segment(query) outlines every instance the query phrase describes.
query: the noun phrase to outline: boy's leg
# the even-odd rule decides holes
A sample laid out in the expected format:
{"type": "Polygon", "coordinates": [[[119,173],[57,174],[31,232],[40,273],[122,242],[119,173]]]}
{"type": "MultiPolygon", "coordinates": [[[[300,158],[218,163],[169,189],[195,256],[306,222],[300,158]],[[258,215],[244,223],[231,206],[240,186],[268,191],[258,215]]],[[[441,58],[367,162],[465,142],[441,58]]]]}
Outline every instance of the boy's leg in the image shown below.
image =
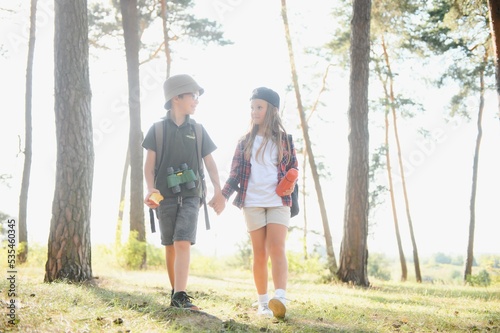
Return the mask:
{"type": "Polygon", "coordinates": [[[175,249],[173,245],[166,245],[165,248],[166,264],[168,276],[172,289],[174,289],[175,283],[174,267],[175,257],[175,249]]]}
{"type": "Polygon", "coordinates": [[[188,276],[189,275],[190,253],[191,241],[174,241],[175,254],[174,271],[175,271],[174,286],[175,292],[172,297],[171,306],[187,309],[196,310],[200,309],[192,303],[192,297],[186,293],[188,276]]]}
{"type": "Polygon", "coordinates": [[[174,288],[175,292],[182,291],[186,291],[189,272],[190,258],[190,253],[191,241],[175,241],[173,247],[175,250],[174,272],[174,288]]]}
{"type": "Polygon", "coordinates": [[[157,211],[158,215],[160,231],[161,235],[161,242],[165,247],[165,260],[169,282],[173,291],[175,281],[174,280],[174,272],[175,250],[173,244],[173,239],[175,223],[175,218],[177,214],[178,207],[177,206],[177,198],[165,198],[160,204],[157,211]]]}
{"type": "Polygon", "coordinates": [[[175,231],[173,237],[173,246],[175,251],[174,270],[174,288],[175,292],[173,296],[171,305],[175,307],[194,310],[198,310],[198,307],[191,303],[192,297],[186,293],[190,261],[190,253],[191,245],[195,243],[196,239],[196,233],[198,217],[198,213],[200,206],[200,199],[197,197],[189,197],[180,199],[179,208],[175,223],[175,231]]]}

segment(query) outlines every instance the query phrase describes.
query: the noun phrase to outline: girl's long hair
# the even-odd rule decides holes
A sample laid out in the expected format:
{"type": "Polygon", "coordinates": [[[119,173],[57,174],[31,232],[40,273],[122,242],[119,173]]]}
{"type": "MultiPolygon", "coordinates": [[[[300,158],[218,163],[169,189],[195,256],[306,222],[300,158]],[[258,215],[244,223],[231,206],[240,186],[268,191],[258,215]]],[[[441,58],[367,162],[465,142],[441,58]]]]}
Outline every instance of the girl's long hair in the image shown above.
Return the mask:
{"type": "MultiPolygon", "coordinates": [[[[291,153],[291,147],[284,127],[278,112],[278,108],[267,102],[267,110],[262,126],[264,130],[264,135],[262,143],[258,149],[255,158],[257,159],[259,155],[263,154],[267,145],[270,140],[276,144],[278,151],[278,164],[280,163],[284,155],[283,145],[281,143],[284,138],[287,143],[286,148],[288,152],[286,164],[289,164],[291,153]]],[[[259,125],[254,124],[252,120],[250,131],[247,135],[247,139],[244,151],[245,160],[250,160],[252,153],[252,149],[257,133],[259,129],[259,125]]]]}

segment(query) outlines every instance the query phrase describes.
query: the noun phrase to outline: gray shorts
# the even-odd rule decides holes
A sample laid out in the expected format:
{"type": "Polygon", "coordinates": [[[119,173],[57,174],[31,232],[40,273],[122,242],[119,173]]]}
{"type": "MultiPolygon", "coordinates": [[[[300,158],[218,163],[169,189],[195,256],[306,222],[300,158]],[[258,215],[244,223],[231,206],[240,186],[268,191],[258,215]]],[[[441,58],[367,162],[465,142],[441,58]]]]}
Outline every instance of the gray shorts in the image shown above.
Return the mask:
{"type": "Polygon", "coordinates": [[[278,207],[243,207],[243,212],[247,226],[247,231],[250,232],[256,230],[265,226],[270,223],[274,223],[283,225],[289,228],[290,214],[290,207],[286,206],[280,206],[278,207]]]}
{"type": "Polygon", "coordinates": [[[166,198],[160,202],[160,206],[157,209],[157,214],[159,221],[162,245],[173,245],[174,241],[189,241],[195,245],[198,220],[198,216],[200,205],[200,197],[193,197],[179,198],[175,197],[173,198],[166,198]]]}

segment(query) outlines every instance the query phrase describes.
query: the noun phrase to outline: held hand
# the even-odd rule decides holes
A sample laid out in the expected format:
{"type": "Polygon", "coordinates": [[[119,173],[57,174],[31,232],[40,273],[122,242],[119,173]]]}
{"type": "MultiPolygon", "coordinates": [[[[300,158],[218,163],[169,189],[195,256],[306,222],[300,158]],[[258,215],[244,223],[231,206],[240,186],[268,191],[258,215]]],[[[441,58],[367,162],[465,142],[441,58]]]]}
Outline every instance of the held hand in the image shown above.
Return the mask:
{"type": "Polygon", "coordinates": [[[155,189],[152,189],[146,194],[144,202],[148,207],[154,209],[158,207],[159,205],[159,203],[163,198],[160,193],[159,190],[155,189]],[[152,199],[151,196],[156,193],[160,196],[160,200],[157,202],[156,202],[153,197],[152,199]]]}
{"type": "Polygon", "coordinates": [[[222,192],[218,191],[219,192],[215,193],[211,200],[208,203],[209,206],[213,208],[217,215],[221,215],[220,214],[225,208],[226,200],[224,196],[223,197],[222,192]]]}

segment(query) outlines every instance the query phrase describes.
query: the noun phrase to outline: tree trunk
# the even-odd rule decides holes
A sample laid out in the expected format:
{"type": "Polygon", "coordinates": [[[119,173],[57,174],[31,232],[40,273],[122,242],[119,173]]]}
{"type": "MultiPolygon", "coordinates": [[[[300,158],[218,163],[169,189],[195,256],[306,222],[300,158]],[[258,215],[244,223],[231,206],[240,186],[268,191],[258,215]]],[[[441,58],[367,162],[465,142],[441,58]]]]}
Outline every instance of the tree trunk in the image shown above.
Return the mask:
{"type": "Polygon", "coordinates": [[[395,100],[391,82],[391,94],[392,106],[391,106],[393,118],[394,128],[394,132],[397,148],[397,152],[399,165],[402,184],[405,207],[406,214],[409,227],[409,230],[412,243],[414,264],[416,277],[416,282],[422,282],[422,279],[420,269],[418,253],[416,241],[414,233],[412,220],[410,212],[409,201],[406,185],[405,174],[401,153],[401,149],[397,125],[397,120],[396,111],[394,106],[395,100]]]}
{"type": "Polygon", "coordinates": [[[18,226],[19,230],[19,243],[17,257],[19,263],[25,263],[28,256],[27,218],[28,193],[31,170],[32,156],[32,94],[33,64],[36,35],[36,24],[37,0],[31,0],[30,19],[30,28],[28,52],[26,79],[25,106],[25,142],[24,155],[25,155],[20,195],[19,204],[19,222],[18,226]]]}
{"type": "Polygon", "coordinates": [[[161,13],[162,23],[164,42],[164,50],[166,58],[166,76],[167,80],[170,76],[171,66],[172,58],[171,60],[170,39],[168,33],[168,5],[166,0],[161,0],[161,13]]]}
{"type": "Polygon", "coordinates": [[[392,176],[392,172],[390,155],[389,142],[388,138],[389,134],[389,122],[388,117],[389,113],[388,110],[385,113],[385,131],[386,153],[386,157],[387,169],[389,185],[389,191],[391,200],[391,204],[393,216],[395,231],[401,268],[401,281],[407,281],[407,267],[401,239],[397,214],[396,209],[395,197],[392,176]]]}
{"type": "MultiPolygon", "coordinates": [[[[389,109],[385,113],[385,132],[386,150],[387,148],[386,155],[387,167],[389,183],[389,190],[391,198],[391,203],[399,254],[401,267],[401,281],[407,281],[407,267],[404,253],[401,239],[397,214],[396,209],[395,196],[393,183],[389,144],[389,109]]],[[[387,82],[384,83],[384,90],[386,98],[389,102],[388,104],[392,110],[394,125],[394,131],[396,139],[398,152],[400,170],[402,177],[404,183],[404,176],[401,161],[401,153],[397,128],[397,124],[395,114],[395,106],[396,104],[393,86],[393,76],[390,63],[384,36],[382,36],[382,46],[387,75],[389,82],[389,88],[387,88],[387,82]]]]}
{"type": "Polygon", "coordinates": [[[351,62],[350,85],[350,100],[348,114],[350,132],[348,137],[349,143],[349,154],[344,223],[344,232],[340,255],[340,265],[337,275],[341,281],[363,286],[369,286],[367,267],[368,254],[367,245],[369,204],[369,143],[368,120],[368,94],[369,72],[370,38],[370,20],[371,0],[353,0],[353,16],[351,22],[351,41],[350,52],[351,62]]]}
{"type": "Polygon", "coordinates": [[[498,117],[500,120],[500,0],[488,0],[489,16],[490,20],[490,24],[491,34],[493,43],[495,65],[496,79],[496,87],[498,102],[498,117]]]}
{"type": "MultiPolygon", "coordinates": [[[[465,264],[464,281],[467,282],[468,277],[472,276],[472,267],[474,259],[473,249],[474,247],[475,218],[475,205],[477,188],[477,184],[479,160],[479,154],[482,135],[482,119],[484,108],[484,94],[485,90],[484,75],[484,68],[480,74],[480,101],[478,114],[477,127],[478,130],[474,155],[473,169],[472,186],[470,205],[470,217],[469,232],[466,263],[465,264]]],[[[484,61],[486,64],[488,52],[487,54],[486,52],[484,61]]]]}
{"type": "Polygon", "coordinates": [[[305,195],[302,195],[302,207],[304,219],[303,241],[303,248],[304,260],[308,260],[308,253],[307,238],[308,230],[307,209],[305,193],[306,185],[305,187],[306,181],[306,171],[305,171],[307,167],[307,154],[303,154],[304,156],[302,168],[302,193],[305,195]]]}
{"type": "Polygon", "coordinates": [[[130,157],[129,148],[127,148],[126,158],[123,170],[122,177],[120,195],[120,199],[118,215],[116,231],[115,238],[115,245],[120,248],[122,236],[123,224],[124,208],[125,204],[126,188],[128,176],[128,172],[130,165],[130,157]]]}
{"type": "MultiPolygon", "coordinates": [[[[302,179],[302,184],[303,202],[302,207],[303,205],[304,228],[303,235],[304,239],[303,243],[304,259],[307,260],[309,256],[308,255],[307,236],[309,232],[308,227],[307,209],[305,192],[306,194],[306,173],[308,158],[305,148],[302,151],[303,156],[302,179]]],[[[314,103],[309,114],[306,119],[306,123],[308,123],[311,117],[316,110],[320,99],[321,94],[326,90],[326,83],[329,71],[329,70],[332,65],[328,65],[325,71],[322,82],[322,86],[314,103]]],[[[337,268],[336,261],[334,266],[332,264],[332,274],[334,274],[337,268]]],[[[332,259],[335,260],[335,258],[332,259]]]]}
{"type": "MultiPolygon", "coordinates": [[[[141,121],[140,98],[139,55],[139,47],[140,41],[139,36],[138,17],[137,0],[120,0],[124,34],[127,68],[128,79],[130,128],[129,133],[130,169],[130,229],[131,233],[137,231],[137,240],[141,242],[145,242],[145,225],[143,195],[143,157],[141,121]]],[[[141,266],[145,267],[146,261],[146,253],[144,250],[142,254],[143,261],[141,266]]]]}
{"type": "Polygon", "coordinates": [[[56,181],[48,246],[48,258],[46,264],[45,281],[66,280],[76,282],[92,279],[90,224],[94,155],[91,109],[91,95],[89,77],[89,69],[87,0],[75,0],[73,1],[55,1],[55,36],[54,40],[55,74],[55,113],[57,148],[56,181]]]}
{"type": "MultiPolygon", "coordinates": [[[[418,258],[417,242],[415,240],[415,234],[413,230],[413,225],[410,212],[410,202],[408,198],[408,193],[406,189],[405,171],[403,165],[403,160],[401,157],[401,145],[399,141],[398,126],[396,111],[396,99],[394,93],[393,77],[389,57],[385,43],[385,41],[382,37],[382,48],[384,51],[384,58],[390,83],[389,88],[388,94],[390,101],[391,109],[394,126],[394,135],[396,142],[399,168],[401,175],[401,181],[403,188],[403,194],[406,210],[406,215],[408,222],[413,250],[413,261],[415,265],[415,274],[417,282],[422,282],[422,276],[420,272],[420,262],[418,258]]],[[[399,249],[401,264],[403,266],[401,255],[403,250],[399,243],[399,249]]],[[[405,275],[401,277],[402,281],[406,281],[406,274],[402,274],[405,275]]],[[[397,230],[395,234],[399,235],[399,230],[397,230]]],[[[406,271],[406,263],[405,261],[404,266],[406,271]]],[[[399,238],[397,242],[401,242],[399,238]]]]}
{"type": "Polygon", "coordinates": [[[337,270],[337,265],[334,252],[332,239],[324,200],[323,196],[318,172],[313,152],[312,151],[312,145],[309,136],[309,131],[307,122],[302,104],[302,102],[295,63],[293,50],[288,21],[287,14],[286,0],[281,0],[282,7],[281,12],[285,30],[285,35],[288,47],[291,70],[298,110],[301,122],[301,126],[303,134],[305,150],[308,157],[318,199],[323,224],[325,241],[328,260],[328,266],[333,276],[337,270]]]}

